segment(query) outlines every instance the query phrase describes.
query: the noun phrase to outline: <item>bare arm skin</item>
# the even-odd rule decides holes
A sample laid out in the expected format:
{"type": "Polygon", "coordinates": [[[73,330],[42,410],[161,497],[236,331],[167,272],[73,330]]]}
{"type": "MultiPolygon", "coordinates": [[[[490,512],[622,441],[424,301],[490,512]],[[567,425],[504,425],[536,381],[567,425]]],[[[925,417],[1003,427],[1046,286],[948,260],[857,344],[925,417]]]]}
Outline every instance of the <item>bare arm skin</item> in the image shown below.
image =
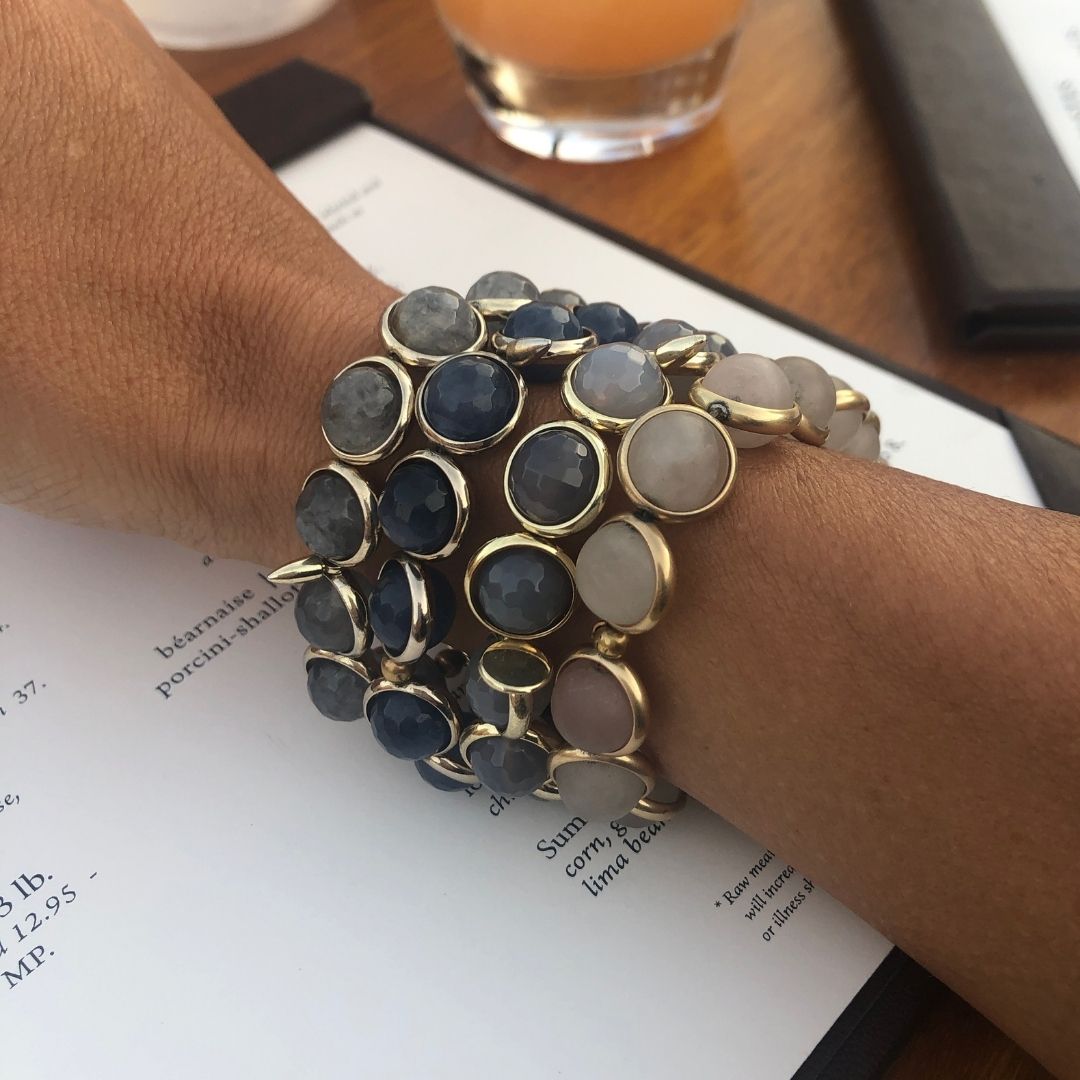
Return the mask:
{"type": "MultiPolygon", "coordinates": [[[[1080,724],[1080,523],[787,442],[742,456],[737,490],[723,511],[701,523],[670,530],[681,578],[672,612],[632,658],[644,668],[656,714],[651,747],[664,771],[698,798],[799,866],[975,1004],[1063,1076],[1080,1076],[1080,724]]],[[[378,349],[373,329],[391,292],[355,266],[249,153],[206,100],[112,0],[5,0],[0,27],[0,374],[6,417],[0,432],[0,499],[52,517],[164,535],[215,553],[277,563],[300,554],[290,525],[293,498],[306,469],[326,458],[315,418],[328,379],[352,358],[378,349]]],[[[494,480],[504,455],[496,451],[475,462],[479,531],[508,526],[494,480]]],[[[558,413],[551,393],[530,397],[532,422],[558,413]]]]}

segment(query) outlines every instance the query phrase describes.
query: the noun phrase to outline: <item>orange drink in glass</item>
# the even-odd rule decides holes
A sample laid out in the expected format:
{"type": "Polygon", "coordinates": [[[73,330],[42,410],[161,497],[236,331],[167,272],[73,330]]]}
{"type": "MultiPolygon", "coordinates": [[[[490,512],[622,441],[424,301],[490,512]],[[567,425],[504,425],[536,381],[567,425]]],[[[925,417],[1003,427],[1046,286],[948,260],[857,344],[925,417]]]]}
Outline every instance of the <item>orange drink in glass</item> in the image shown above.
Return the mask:
{"type": "Polygon", "coordinates": [[[460,57],[470,94],[487,123],[507,142],[533,155],[577,161],[607,161],[648,155],[667,142],[697,130],[716,113],[746,0],[435,0],[460,57]]]}

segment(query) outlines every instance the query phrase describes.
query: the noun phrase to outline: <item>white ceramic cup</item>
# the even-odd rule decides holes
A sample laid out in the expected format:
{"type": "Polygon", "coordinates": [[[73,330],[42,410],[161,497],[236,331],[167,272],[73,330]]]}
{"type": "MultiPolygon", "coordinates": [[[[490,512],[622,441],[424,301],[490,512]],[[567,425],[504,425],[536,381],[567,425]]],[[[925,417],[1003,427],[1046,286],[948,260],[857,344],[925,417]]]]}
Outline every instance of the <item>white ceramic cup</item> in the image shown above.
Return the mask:
{"type": "Polygon", "coordinates": [[[284,35],[319,17],[333,6],[334,0],[127,0],[129,5],[162,47],[181,49],[210,49],[242,46],[284,35]]]}

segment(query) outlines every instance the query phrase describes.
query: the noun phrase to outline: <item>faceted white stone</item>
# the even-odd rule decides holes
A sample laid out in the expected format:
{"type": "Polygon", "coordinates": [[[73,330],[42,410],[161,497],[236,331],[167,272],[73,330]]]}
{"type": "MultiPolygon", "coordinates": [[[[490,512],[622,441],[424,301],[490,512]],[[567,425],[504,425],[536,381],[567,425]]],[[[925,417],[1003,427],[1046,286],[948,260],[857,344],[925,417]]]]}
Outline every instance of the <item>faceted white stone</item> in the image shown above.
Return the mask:
{"type": "Polygon", "coordinates": [[[864,422],[851,440],[844,446],[843,452],[852,456],[877,462],[880,456],[880,435],[873,425],[864,422]]]}
{"type": "MultiPolygon", "coordinates": [[[[787,409],[794,405],[794,394],[791,384],[784,372],[773,359],[760,355],[739,353],[722,359],[707,372],[703,382],[705,388],[735,401],[764,408],[787,409]]],[[[728,430],[736,447],[751,448],[762,446],[772,441],[776,436],[747,432],[729,426],[728,430]]]]}
{"type": "MultiPolygon", "coordinates": [[[[833,450],[842,450],[859,429],[863,419],[863,413],[856,409],[835,412],[830,425],[830,433],[824,446],[833,450]]],[[[850,389],[849,384],[835,376],[830,376],[836,390],[850,389]]]]}
{"type": "Polygon", "coordinates": [[[645,794],[646,785],[636,774],[620,766],[604,762],[581,761],[565,763],[556,769],[554,776],[563,803],[570,815],[579,815],[587,821],[617,820],[629,812],[645,794]]]}
{"type": "Polygon", "coordinates": [[[614,521],[604,525],[591,535],[580,551],[576,565],[576,581],[580,598],[595,616],[618,627],[631,626],[647,616],[655,597],[657,573],[653,558],[645,541],[637,530],[624,521],[614,521]]]}
{"type": "Polygon", "coordinates": [[[779,358],[776,362],[787,376],[795,393],[795,400],[812,423],[821,428],[828,426],[835,410],[835,387],[831,378],[822,366],[804,357],[788,356],[779,358]]]}
{"type": "Polygon", "coordinates": [[[721,435],[708,417],[695,411],[673,409],[661,411],[647,420],[633,436],[627,454],[627,469],[634,484],[645,498],[662,509],[678,513],[691,512],[705,507],[718,495],[726,480],[731,466],[730,453],[721,435]]]}

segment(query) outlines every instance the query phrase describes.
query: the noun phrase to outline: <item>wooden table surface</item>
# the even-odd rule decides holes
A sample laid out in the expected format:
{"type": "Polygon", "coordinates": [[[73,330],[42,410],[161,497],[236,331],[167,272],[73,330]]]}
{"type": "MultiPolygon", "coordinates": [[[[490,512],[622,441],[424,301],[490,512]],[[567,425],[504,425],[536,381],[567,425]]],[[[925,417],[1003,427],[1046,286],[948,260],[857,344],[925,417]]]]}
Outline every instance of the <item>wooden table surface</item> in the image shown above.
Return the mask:
{"type": "MultiPolygon", "coordinates": [[[[362,81],[384,118],[498,175],[636,238],[913,369],[925,372],[1080,442],[1080,364],[1075,353],[1026,352],[970,353],[956,347],[927,277],[908,206],[832,12],[825,0],[756,0],[719,119],[707,131],[653,159],[607,166],[581,166],[533,160],[499,143],[473,111],[429,0],[342,0],[326,17],[294,35],[259,46],[222,53],[178,54],[179,61],[211,94],[298,55],[362,81]]],[[[1049,1075],[1004,1035],[953,995],[932,1008],[888,1072],[889,1080],[1031,1080],[1049,1075]]]]}

